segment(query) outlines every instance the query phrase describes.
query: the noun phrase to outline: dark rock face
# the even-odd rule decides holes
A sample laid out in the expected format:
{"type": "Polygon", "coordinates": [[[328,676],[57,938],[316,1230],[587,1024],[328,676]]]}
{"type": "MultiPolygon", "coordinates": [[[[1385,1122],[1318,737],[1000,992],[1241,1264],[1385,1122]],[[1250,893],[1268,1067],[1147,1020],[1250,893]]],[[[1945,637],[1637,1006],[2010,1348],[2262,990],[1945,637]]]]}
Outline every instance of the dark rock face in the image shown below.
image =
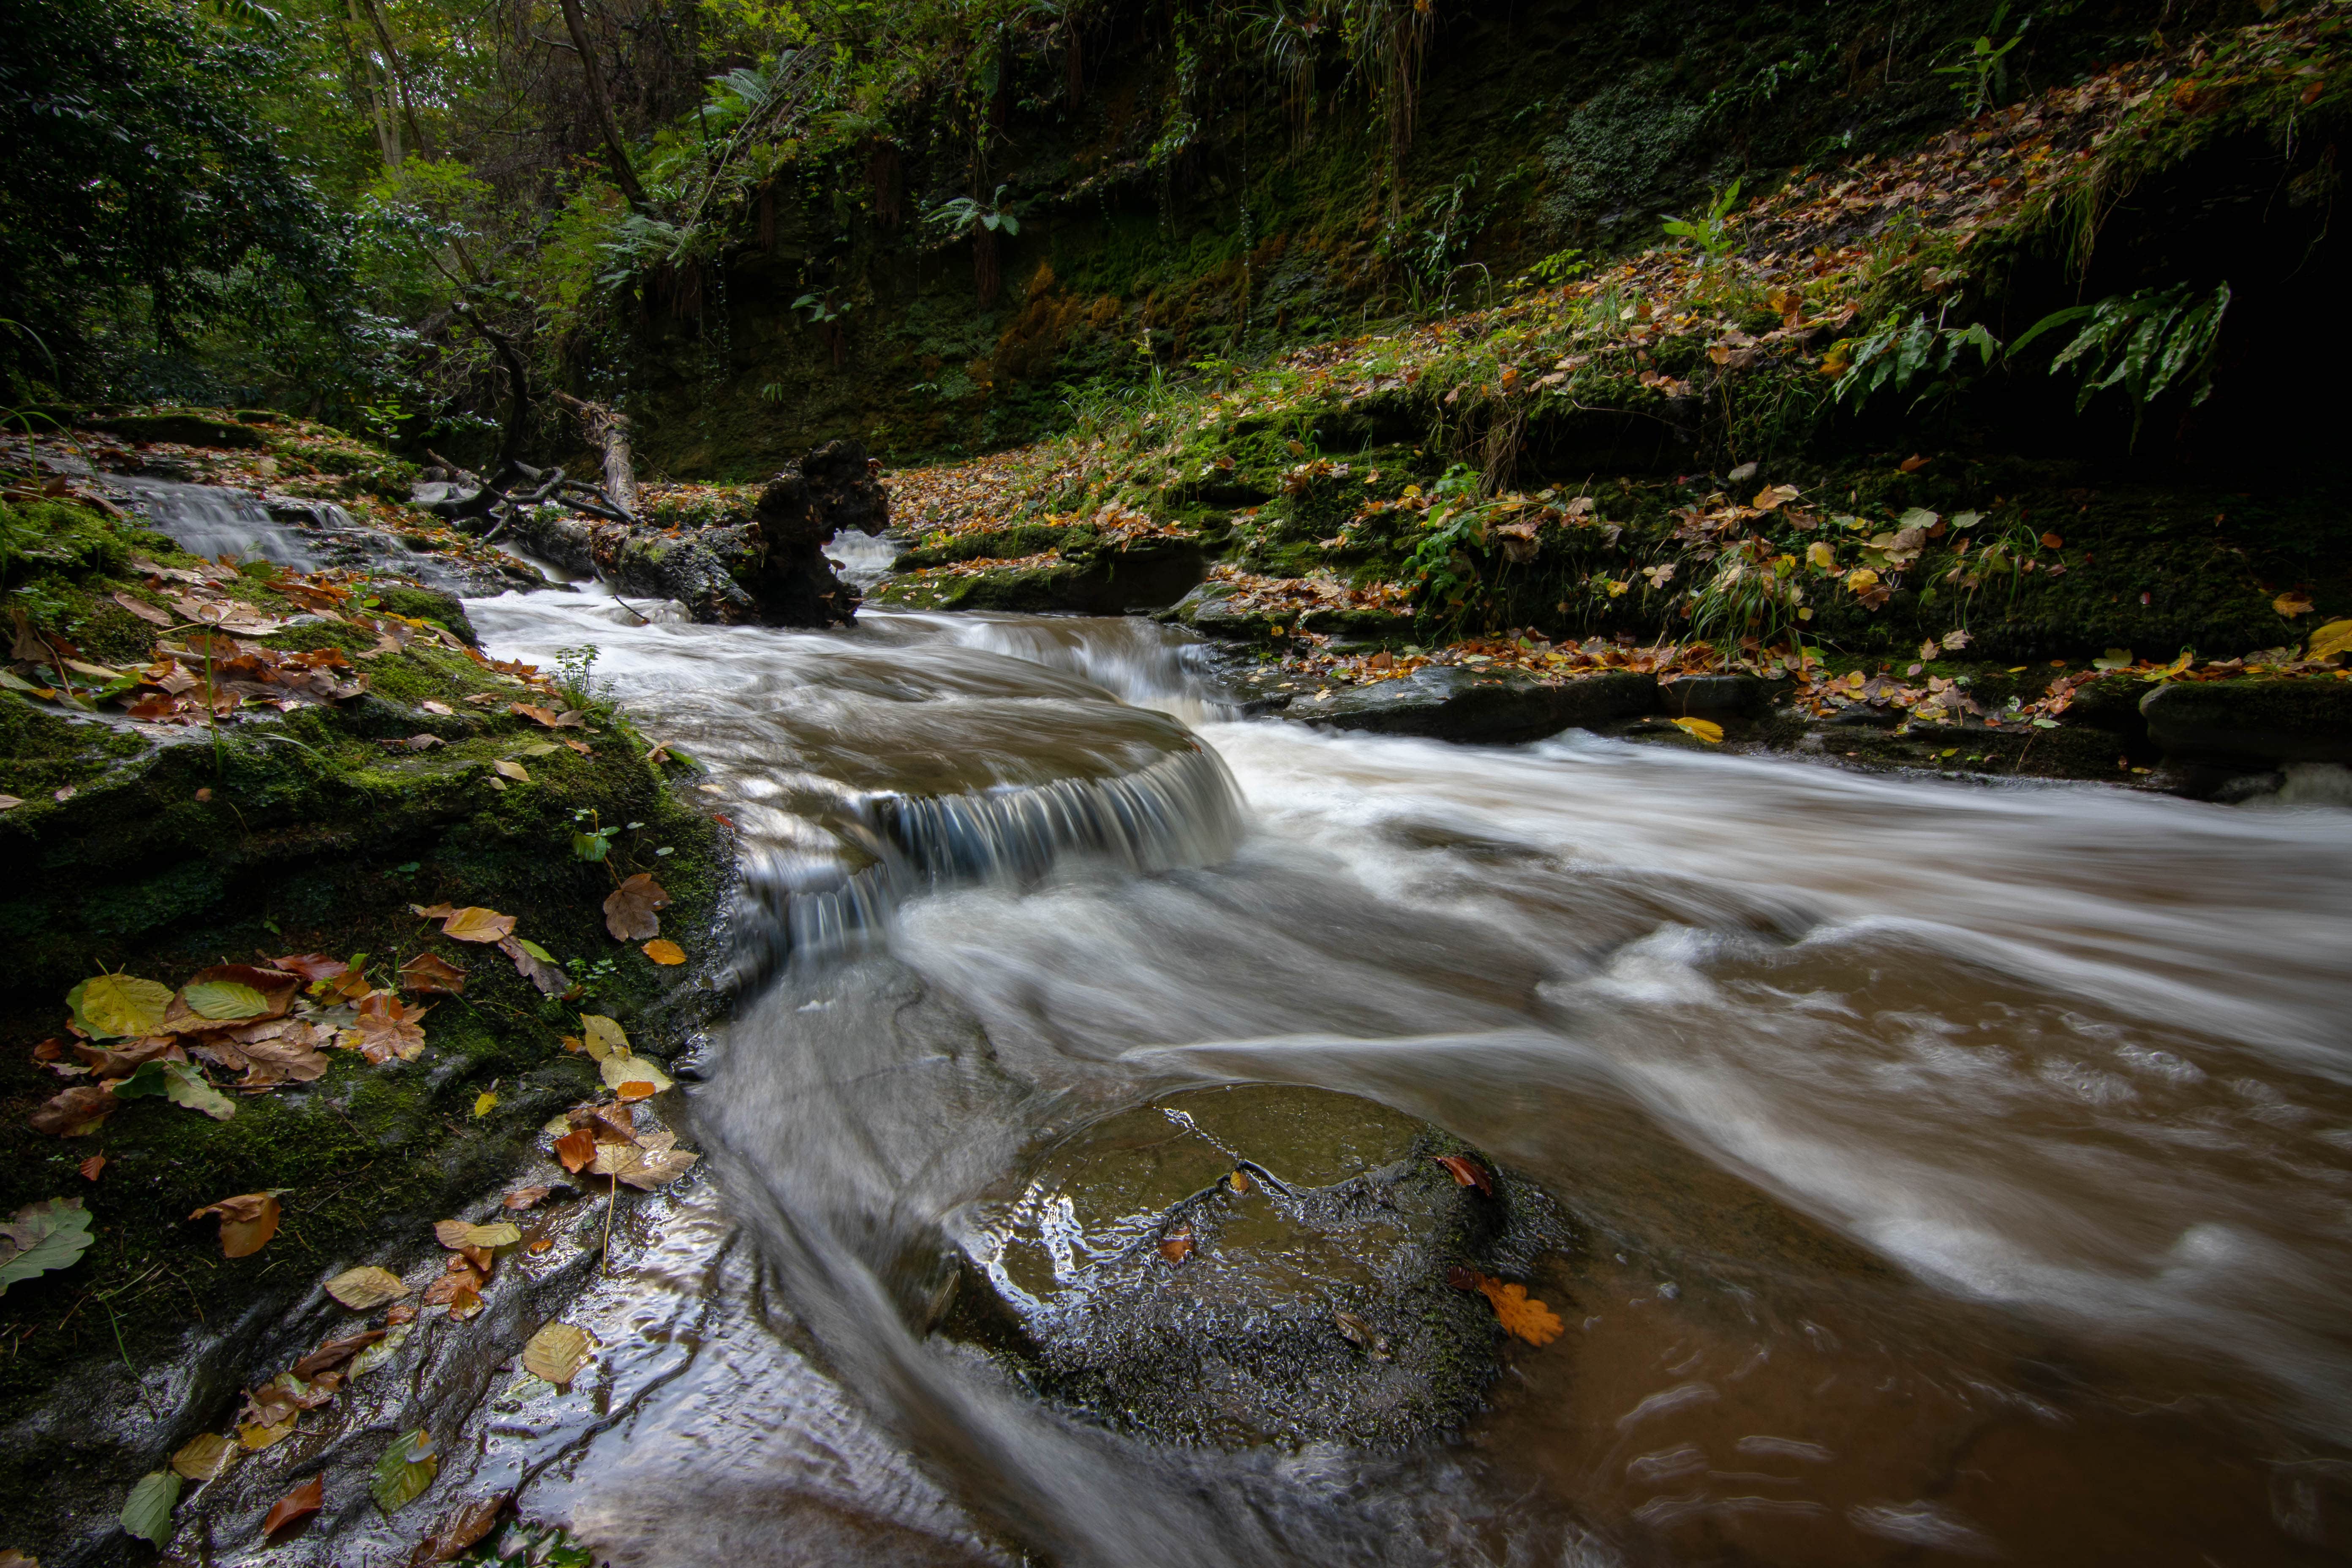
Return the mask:
{"type": "Polygon", "coordinates": [[[1094,1418],[1172,1440],[1225,1447],[1326,1442],[1392,1448],[1456,1429],[1478,1409],[1506,1343],[1492,1308],[1462,1271],[1526,1279],[1541,1256],[1568,1243],[1567,1225],[1540,1191],[1493,1167],[1457,1140],[1367,1101],[1311,1089],[1254,1086],[1186,1093],[1097,1122],[1047,1154],[989,1234],[966,1244],[971,1265],[943,1331],[994,1351],[1050,1397],[1094,1418]],[[1437,1155],[1469,1155],[1492,1189],[1460,1184],[1437,1155]]]}
{"type": "Polygon", "coordinates": [[[810,452],[796,471],[782,472],[770,480],[756,504],[752,526],[757,557],[736,574],[751,593],[758,618],[771,625],[811,626],[848,624],[858,602],[857,591],[838,579],[822,549],[842,528],[854,528],[873,536],[884,531],[888,522],[887,496],[861,444],[837,439],[810,452]]]}
{"type": "Polygon", "coordinates": [[[1713,719],[1760,719],[1769,710],[1771,693],[1767,682],[1754,675],[1728,674],[1688,677],[1658,685],[1661,710],[1675,717],[1696,717],[1713,719]]]}
{"type": "Polygon", "coordinates": [[[2352,683],[2330,679],[2179,683],[2158,686],[2139,700],[2150,740],[2163,752],[2168,763],[2217,765],[2248,772],[2288,763],[2352,763],[2352,683]]]}
{"type": "Polygon", "coordinates": [[[1370,732],[1497,743],[1539,739],[1570,727],[1596,725],[1650,712],[1658,703],[1658,685],[1652,675],[1618,671],[1554,681],[1539,680],[1513,672],[1484,672],[1455,667],[1430,666],[1402,679],[1335,692],[1328,699],[1297,698],[1280,712],[1283,718],[1370,732]]]}
{"type": "Polygon", "coordinates": [[[1206,574],[1207,562],[1200,543],[1190,540],[1149,539],[1092,552],[1066,552],[1063,561],[940,579],[928,597],[902,592],[891,597],[929,608],[1027,613],[1072,612],[1094,615],[1118,615],[1136,610],[1161,608],[1179,599],[1206,574]]]}

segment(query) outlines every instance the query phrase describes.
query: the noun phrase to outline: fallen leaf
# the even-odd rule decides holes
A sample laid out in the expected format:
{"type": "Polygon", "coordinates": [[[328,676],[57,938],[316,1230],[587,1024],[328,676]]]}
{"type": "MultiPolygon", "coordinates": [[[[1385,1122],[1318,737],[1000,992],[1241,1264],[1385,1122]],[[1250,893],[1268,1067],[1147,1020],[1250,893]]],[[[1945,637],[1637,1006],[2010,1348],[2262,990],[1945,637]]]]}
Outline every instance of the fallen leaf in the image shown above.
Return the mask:
{"type": "Polygon", "coordinates": [[[575,710],[554,710],[542,707],[515,702],[509,705],[508,711],[530,719],[544,727],[553,728],[583,727],[586,721],[583,714],[575,710]]]}
{"type": "Polygon", "coordinates": [[[111,595],[115,603],[140,618],[156,626],[168,627],[175,624],[173,616],[164,610],[137,599],[123,592],[117,592],[111,595]]]}
{"type": "Polygon", "coordinates": [[[502,1199],[502,1205],[512,1212],[530,1209],[546,1197],[552,1189],[542,1185],[522,1187],[506,1194],[502,1199]]]}
{"type": "Polygon", "coordinates": [[[408,1061],[422,1054],[426,1042],[420,1020],[431,1009],[407,1006],[390,992],[377,991],[362,997],[357,1004],[352,1026],[338,1034],[335,1044],[345,1048],[358,1049],[368,1061],[380,1064],[395,1057],[408,1061]]]}
{"type": "Polygon", "coordinates": [[[2352,618],[2326,623],[2313,633],[2306,648],[2305,658],[2315,662],[2352,650],[2352,618]]]}
{"type": "Polygon", "coordinates": [[[554,1154],[568,1171],[576,1174],[589,1165],[596,1156],[597,1142],[593,1133],[583,1128],[567,1133],[554,1143],[554,1154]]]}
{"type": "Polygon", "coordinates": [[[115,1083],[112,1092],[117,1100],[163,1095],[174,1104],[201,1112],[219,1121],[230,1120],[236,1113],[236,1103],[212,1085],[195,1067],[184,1060],[149,1060],[129,1077],[115,1083]]]}
{"type": "Polygon", "coordinates": [[[1711,721],[1685,716],[1669,721],[1674,726],[1704,742],[1712,744],[1721,743],[1723,733],[1720,724],[1711,721]]]}
{"type": "Polygon", "coordinates": [[[617,941],[643,941],[659,935],[657,910],[670,903],[670,896],[656,883],[649,873],[639,872],[628,878],[604,900],[603,907],[608,930],[617,941]]]}
{"type": "Polygon", "coordinates": [[[451,964],[433,952],[418,953],[400,967],[399,973],[402,989],[420,993],[463,994],[466,982],[466,972],[451,964]]]}
{"type": "Polygon", "coordinates": [[[443,933],[456,941],[478,943],[496,943],[512,932],[516,917],[500,913],[483,907],[475,906],[454,910],[444,922],[443,933]]]}
{"type": "Polygon", "coordinates": [[[533,1334],[524,1348],[521,1359],[525,1369],[560,1388],[567,1388],[587,1360],[593,1342],[585,1331],[560,1322],[548,1324],[533,1334]]]}
{"type": "Polygon", "coordinates": [[[1237,1194],[1249,1192],[1251,1185],[1249,1179],[1244,1171],[1236,1167],[1230,1174],[1228,1180],[1231,1189],[1237,1194]]]}
{"type": "Polygon", "coordinates": [[[543,949],[525,939],[509,936],[498,942],[499,949],[509,958],[519,973],[545,995],[560,995],[570,989],[572,981],[543,949]]]}
{"type": "Polygon", "coordinates": [[[1921,456],[1914,455],[1903,460],[1897,465],[1900,471],[1906,473],[1915,473],[1927,465],[1929,459],[1921,456]]]}
{"type": "Polygon", "coordinates": [[[1475,1161],[1462,1155],[1443,1155],[1431,1157],[1439,1164],[1450,1173],[1460,1185],[1475,1187],[1483,1195],[1492,1196],[1493,1189],[1491,1180],[1486,1171],[1475,1161]]]}
{"type": "Polygon", "coordinates": [[[124,1531],[161,1548],[172,1536],[171,1516],[182,1489],[182,1478],[170,1470],[152,1472],[136,1482],[118,1516],[124,1531]]]}
{"type": "Polygon", "coordinates": [[[667,966],[681,965],[686,962],[686,954],[678,945],[667,939],[656,939],[644,943],[643,951],[656,963],[667,966]]]}
{"type": "Polygon", "coordinates": [[[0,1295],[5,1295],[8,1287],[74,1265],[91,1244],[90,1215],[78,1198],[53,1198],[21,1207],[5,1225],[0,1225],[0,1295]]]}
{"type": "Polygon", "coordinates": [[[1360,1348],[1382,1360],[1391,1359],[1388,1342],[1363,1318],[1343,1310],[1334,1310],[1333,1320],[1343,1337],[1360,1348]]]}
{"type": "Polygon", "coordinates": [[[522,763],[499,758],[493,763],[494,771],[502,777],[524,783],[532,782],[526,767],[522,763]]]}
{"type": "Polygon", "coordinates": [[[467,1504],[446,1518],[446,1521],[426,1536],[420,1548],[426,1563],[452,1562],[488,1534],[506,1508],[509,1498],[504,1494],[467,1504]]]}
{"type": "Polygon", "coordinates": [[[344,1271],[327,1282],[324,1288],[330,1295],[348,1309],[363,1311],[412,1294],[411,1288],[396,1275],[378,1266],[362,1266],[344,1271]]]}
{"type": "Polygon", "coordinates": [[[436,1222],[433,1227],[437,1240],[446,1248],[493,1247],[512,1245],[521,1240],[520,1229],[510,1222],[478,1224],[452,1219],[436,1222]]]}
{"type": "Polygon", "coordinates": [[[301,984],[299,975],[243,964],[226,964],[203,970],[180,989],[166,1010],[164,1029],[187,1034],[221,1026],[250,1023],[284,1015],[301,984]]]}
{"type": "Polygon", "coordinates": [[[643,1150],[635,1164],[615,1173],[621,1182],[637,1188],[649,1191],[667,1184],[680,1177],[698,1161],[698,1155],[690,1151],[672,1149],[643,1150]]]}
{"type": "Polygon", "coordinates": [[[323,1505],[323,1479],[322,1476],[314,1478],[292,1489],[271,1509],[264,1521],[263,1534],[266,1541],[289,1525],[320,1511],[323,1505]]]}
{"type": "Polygon", "coordinates": [[[644,1152],[633,1142],[609,1142],[599,1141],[594,1158],[589,1168],[591,1173],[618,1179],[637,1170],[644,1161],[644,1152]]]}
{"type": "Polygon", "coordinates": [[[1475,1286],[1487,1297],[1502,1327],[1508,1332],[1538,1347],[1557,1339],[1564,1330],[1563,1322],[1542,1301],[1529,1298],[1523,1284],[1507,1284],[1482,1274],[1474,1276],[1475,1286]]]}
{"type": "Polygon", "coordinates": [[[2092,660],[2094,668],[2105,670],[2126,669],[2136,662],[2133,651],[2127,648],[2108,648],[2102,656],[2092,660]]]}
{"type": "Polygon", "coordinates": [[[319,952],[271,958],[264,954],[265,963],[278,971],[292,973],[306,981],[314,982],[336,978],[348,973],[349,965],[343,961],[319,952]]]}
{"type": "Polygon", "coordinates": [[[28,1117],[28,1124],[37,1131],[61,1137],[85,1136],[94,1132],[119,1106],[116,1099],[107,1089],[93,1085],[69,1087],[44,1103],[28,1117]]]}
{"type": "Polygon", "coordinates": [[[289,1419],[277,1425],[267,1425],[256,1423],[242,1423],[237,1427],[237,1439],[241,1447],[249,1452],[261,1451],[291,1435],[295,1428],[294,1421],[289,1419]]]}
{"type": "Polygon", "coordinates": [[[604,1058],[600,1064],[600,1074],[606,1086],[624,1092],[625,1098],[642,1098],[671,1089],[673,1082],[662,1070],[644,1058],[630,1055],[614,1054],[604,1058]],[[648,1086],[642,1094],[625,1097],[626,1088],[640,1084],[648,1086]]]}
{"type": "Polygon", "coordinates": [[[108,1161],[104,1154],[95,1154],[81,1162],[79,1170],[84,1180],[94,1182],[98,1180],[108,1161]]]}
{"type": "Polygon", "coordinates": [[[367,1348],[383,1340],[387,1331],[383,1330],[370,1330],[333,1340],[295,1363],[291,1370],[297,1377],[310,1380],[352,1360],[367,1348]]]}
{"type": "Polygon", "coordinates": [[[478,1297],[482,1279],[464,1258],[452,1258],[453,1269],[436,1279],[425,1289],[420,1299],[424,1306],[446,1306],[457,1302],[461,1294],[478,1297]]]}
{"type": "Polygon", "coordinates": [[[173,996],[170,988],[155,982],[117,973],[100,974],[79,984],[68,994],[66,1003],[77,1024],[94,1038],[152,1036],[164,1032],[163,1016],[173,996]]]}
{"type": "Polygon", "coordinates": [[[499,1096],[495,1090],[485,1090],[478,1094],[472,1112],[474,1118],[478,1119],[488,1115],[499,1104],[499,1096]]]}
{"type": "Polygon", "coordinates": [[[1171,1263],[1180,1262],[1193,1250],[1194,1243],[1193,1233],[1190,1224],[1186,1223],[1167,1233],[1158,1244],[1160,1252],[1163,1258],[1171,1263]]]}
{"type": "Polygon", "coordinates": [[[171,1468],[184,1478],[202,1483],[216,1478],[236,1456],[237,1448],[232,1438],[215,1433],[205,1433],[197,1436],[174,1452],[170,1460],[171,1468]]]}
{"type": "Polygon", "coordinates": [[[231,1258],[247,1257],[258,1251],[277,1234],[281,1208],[274,1194],[263,1192],[231,1196],[193,1212],[189,1219],[215,1216],[220,1219],[219,1235],[224,1257],[231,1258]]]}
{"type": "Polygon", "coordinates": [[[2291,591],[2280,595],[2273,600],[2273,608],[2280,616],[2289,618],[2295,618],[2311,612],[2314,607],[2313,602],[2305,595],[2299,592],[2291,591]]]}
{"type": "Polygon", "coordinates": [[[419,711],[436,716],[450,716],[454,714],[454,710],[446,704],[436,700],[426,699],[418,704],[419,711]]]}
{"type": "Polygon", "coordinates": [[[600,1062],[615,1054],[627,1056],[630,1049],[625,1032],[615,1020],[604,1016],[583,1015],[583,1050],[600,1062]]]}
{"type": "Polygon", "coordinates": [[[1815,541],[1807,547],[1806,558],[1811,564],[1826,571],[1835,567],[1835,552],[1833,547],[1825,541],[1815,541]]]}
{"type": "Polygon", "coordinates": [[[384,1513],[390,1515],[424,1493],[438,1472],[439,1452],[429,1434],[420,1427],[394,1440],[373,1468],[370,1487],[371,1495],[384,1513]]]}

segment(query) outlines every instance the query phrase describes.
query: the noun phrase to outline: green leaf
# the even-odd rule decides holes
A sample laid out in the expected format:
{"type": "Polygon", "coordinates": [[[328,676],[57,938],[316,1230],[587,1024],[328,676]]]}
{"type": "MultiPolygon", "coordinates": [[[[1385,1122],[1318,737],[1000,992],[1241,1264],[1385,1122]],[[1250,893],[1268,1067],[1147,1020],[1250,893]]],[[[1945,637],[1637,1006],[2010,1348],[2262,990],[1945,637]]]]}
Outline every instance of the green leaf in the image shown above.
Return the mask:
{"type": "Polygon", "coordinates": [[[418,1427],[395,1440],[375,1465],[370,1486],[371,1494],[383,1513],[391,1514],[415,1499],[428,1488],[437,1473],[440,1455],[428,1432],[418,1427]]]}
{"type": "Polygon", "coordinates": [[[236,1115],[236,1102],[211,1085],[198,1069],[185,1061],[150,1060],[117,1084],[113,1093],[118,1100],[163,1094],[174,1103],[199,1111],[223,1121],[236,1115]]]}
{"type": "Polygon", "coordinates": [[[519,936],[515,938],[519,945],[530,956],[543,963],[554,963],[558,962],[551,953],[530,939],[519,936]]]}
{"type": "Polygon", "coordinates": [[[2092,314],[2093,306],[2076,306],[2064,309],[2046,316],[2035,323],[2011,343],[2008,353],[2012,359],[2039,336],[2092,314]]]}
{"type": "Polygon", "coordinates": [[[253,986],[231,981],[211,981],[189,984],[182,994],[189,1009],[206,1020],[220,1022],[249,1019],[268,1012],[268,999],[253,986]]]}
{"type": "Polygon", "coordinates": [[[5,1226],[0,1226],[0,1295],[5,1295],[8,1286],[73,1265],[92,1242],[89,1230],[90,1217],[78,1198],[55,1198],[22,1207],[5,1226]]]}
{"type": "Polygon", "coordinates": [[[604,859],[609,847],[606,838],[601,834],[574,832],[571,839],[576,856],[583,861],[597,862],[604,859]]]}
{"type": "Polygon", "coordinates": [[[120,1521],[125,1532],[160,1547],[169,1541],[172,1533],[171,1515],[181,1493],[182,1477],[167,1469],[148,1474],[134,1485],[120,1513],[120,1521]]]}
{"type": "Polygon", "coordinates": [[[172,995],[170,988],[155,982],[118,974],[100,974],[75,986],[66,999],[77,1023],[96,1038],[110,1038],[162,1034],[164,1013],[172,995]]]}

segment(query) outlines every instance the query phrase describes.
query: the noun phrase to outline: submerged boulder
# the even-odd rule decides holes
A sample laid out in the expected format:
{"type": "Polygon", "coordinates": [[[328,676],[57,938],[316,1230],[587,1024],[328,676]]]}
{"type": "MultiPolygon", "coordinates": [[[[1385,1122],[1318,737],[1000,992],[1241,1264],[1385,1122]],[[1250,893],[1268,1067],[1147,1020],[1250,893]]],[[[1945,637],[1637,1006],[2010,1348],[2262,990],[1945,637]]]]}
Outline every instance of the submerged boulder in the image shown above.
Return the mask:
{"type": "Polygon", "coordinates": [[[1354,1097],[1294,1087],[1251,1086],[1182,1094],[1098,1121],[1045,1154],[1016,1197],[984,1213],[942,1331],[990,1350],[1050,1398],[1089,1417],[1166,1439],[1229,1447],[1324,1442],[1391,1448],[1438,1436],[1471,1418],[1501,1364],[1505,1337],[1474,1276],[1521,1279],[1570,1238],[1565,1222],[1543,1193],[1442,1131],[1354,1097]],[[1440,1157],[1459,1161],[1465,1183],[1440,1157]]]}

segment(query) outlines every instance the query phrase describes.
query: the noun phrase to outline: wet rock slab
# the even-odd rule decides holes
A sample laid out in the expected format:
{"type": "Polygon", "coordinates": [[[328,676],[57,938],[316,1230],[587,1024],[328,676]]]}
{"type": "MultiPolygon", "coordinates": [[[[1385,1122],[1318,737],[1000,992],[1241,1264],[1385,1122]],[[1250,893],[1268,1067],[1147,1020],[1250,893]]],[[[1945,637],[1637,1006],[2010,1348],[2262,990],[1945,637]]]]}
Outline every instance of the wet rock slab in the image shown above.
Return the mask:
{"type": "Polygon", "coordinates": [[[1451,666],[1430,666],[1397,679],[1296,698],[1279,711],[1281,718],[1349,730],[1450,740],[1502,743],[1543,738],[1571,727],[1590,727],[1650,712],[1659,701],[1656,679],[1648,674],[1613,672],[1548,681],[1512,671],[1483,671],[1451,666]]]}
{"type": "Polygon", "coordinates": [[[942,1331],[992,1351],[1040,1393],[1089,1417],[1167,1439],[1227,1447],[1320,1442],[1396,1447],[1454,1430],[1475,1414],[1502,1360],[1504,1339],[1486,1298],[1448,1281],[1461,1268],[1519,1279],[1568,1239],[1565,1223],[1541,1192],[1494,1167],[1454,1138],[1368,1101],[1321,1090],[1254,1085],[1180,1094],[1098,1121],[1045,1153],[1016,1196],[984,1207],[966,1242],[967,1266],[942,1331]],[[1490,1175],[1491,1194],[1461,1184],[1434,1156],[1468,1154],[1490,1175]]]}

